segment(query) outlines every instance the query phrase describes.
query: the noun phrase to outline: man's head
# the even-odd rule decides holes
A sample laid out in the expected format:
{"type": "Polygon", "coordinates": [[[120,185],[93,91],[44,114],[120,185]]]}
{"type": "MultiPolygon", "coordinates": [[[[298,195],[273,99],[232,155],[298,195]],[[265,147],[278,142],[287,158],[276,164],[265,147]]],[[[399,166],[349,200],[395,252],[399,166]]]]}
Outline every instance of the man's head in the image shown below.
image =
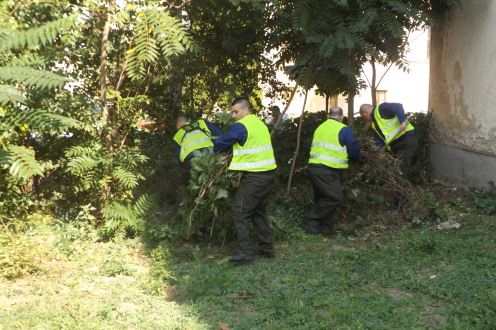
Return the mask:
{"type": "Polygon", "coordinates": [[[251,114],[251,108],[252,108],[251,104],[247,99],[243,97],[238,97],[240,98],[237,98],[232,102],[230,110],[232,115],[236,122],[242,119],[248,115],[251,114]]]}
{"type": "Polygon", "coordinates": [[[344,114],[342,108],[338,107],[333,107],[332,109],[331,107],[329,114],[329,118],[337,120],[340,122],[342,122],[344,117],[344,114]]]}
{"type": "Polygon", "coordinates": [[[176,119],[176,129],[178,130],[188,122],[188,118],[186,114],[184,113],[179,113],[176,119]]]}
{"type": "Polygon", "coordinates": [[[372,114],[373,106],[370,104],[362,104],[360,107],[360,113],[361,117],[365,119],[367,121],[372,121],[371,112],[372,114]]]}
{"type": "Polygon", "coordinates": [[[272,121],[275,125],[275,121],[276,123],[278,119],[281,114],[279,107],[276,105],[269,107],[269,112],[271,113],[272,117],[272,121]]]}

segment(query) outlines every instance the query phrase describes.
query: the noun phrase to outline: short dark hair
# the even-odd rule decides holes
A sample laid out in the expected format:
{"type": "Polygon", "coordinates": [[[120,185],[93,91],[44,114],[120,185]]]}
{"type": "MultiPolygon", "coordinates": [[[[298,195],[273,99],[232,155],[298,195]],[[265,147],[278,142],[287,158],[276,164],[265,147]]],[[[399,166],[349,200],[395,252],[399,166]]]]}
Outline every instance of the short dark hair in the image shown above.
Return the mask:
{"type": "Polygon", "coordinates": [[[269,107],[269,110],[271,114],[275,116],[279,116],[281,113],[280,108],[276,105],[269,107]]]}
{"type": "Polygon", "coordinates": [[[251,103],[249,101],[246,97],[238,97],[232,102],[231,106],[233,106],[239,104],[244,107],[247,107],[251,112],[252,107],[251,103]]]}

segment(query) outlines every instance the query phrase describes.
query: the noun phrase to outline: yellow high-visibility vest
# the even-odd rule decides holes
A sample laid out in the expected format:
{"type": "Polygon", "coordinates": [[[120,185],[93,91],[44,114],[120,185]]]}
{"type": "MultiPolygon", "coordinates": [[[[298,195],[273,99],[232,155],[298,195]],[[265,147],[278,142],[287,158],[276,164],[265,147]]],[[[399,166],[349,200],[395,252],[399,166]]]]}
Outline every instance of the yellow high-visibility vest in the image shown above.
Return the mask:
{"type": "Polygon", "coordinates": [[[211,133],[206,124],[204,120],[201,119],[190,123],[187,123],[175,133],[174,139],[180,146],[180,153],[179,158],[182,163],[190,153],[196,150],[203,148],[213,148],[213,143],[211,139],[211,133]]]}
{"type": "Polygon", "coordinates": [[[339,132],[346,126],[340,122],[332,119],[328,119],[316,129],[312,142],[310,154],[309,164],[322,164],[332,168],[341,169],[348,169],[348,155],[346,146],[341,146],[339,139],[339,132]]]}
{"type": "Polygon", "coordinates": [[[395,140],[402,136],[408,131],[414,130],[414,127],[409,122],[405,131],[401,131],[400,128],[401,124],[397,116],[390,119],[383,119],[380,115],[379,111],[379,107],[377,106],[374,111],[374,118],[377,123],[379,127],[376,127],[375,123],[376,122],[372,121],[372,127],[384,141],[388,148],[390,143],[395,140]]]}
{"type": "Polygon", "coordinates": [[[266,125],[257,116],[250,114],[237,122],[244,125],[247,130],[248,134],[245,144],[241,147],[238,142],[233,145],[233,156],[228,170],[255,172],[262,172],[272,170],[277,167],[271,142],[270,134],[266,125]]]}

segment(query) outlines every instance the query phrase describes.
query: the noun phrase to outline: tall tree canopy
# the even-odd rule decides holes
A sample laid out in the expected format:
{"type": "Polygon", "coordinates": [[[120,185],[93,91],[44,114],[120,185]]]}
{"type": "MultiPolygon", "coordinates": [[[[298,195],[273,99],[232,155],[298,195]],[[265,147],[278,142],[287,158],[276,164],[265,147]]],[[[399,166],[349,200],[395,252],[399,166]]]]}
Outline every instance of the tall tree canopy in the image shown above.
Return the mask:
{"type": "MultiPolygon", "coordinates": [[[[355,94],[364,84],[360,77],[360,70],[368,60],[385,64],[393,63],[400,67],[405,66],[405,55],[408,49],[407,41],[408,35],[411,31],[435,24],[444,12],[460,5],[460,0],[427,0],[407,1],[363,0],[331,0],[327,1],[309,0],[281,0],[268,3],[270,14],[270,47],[279,50],[280,65],[293,65],[292,70],[298,72],[298,79],[306,86],[317,85],[322,92],[332,94],[343,92],[349,94],[349,103],[355,94]]],[[[350,113],[348,117],[352,118],[354,114],[350,113]]]]}

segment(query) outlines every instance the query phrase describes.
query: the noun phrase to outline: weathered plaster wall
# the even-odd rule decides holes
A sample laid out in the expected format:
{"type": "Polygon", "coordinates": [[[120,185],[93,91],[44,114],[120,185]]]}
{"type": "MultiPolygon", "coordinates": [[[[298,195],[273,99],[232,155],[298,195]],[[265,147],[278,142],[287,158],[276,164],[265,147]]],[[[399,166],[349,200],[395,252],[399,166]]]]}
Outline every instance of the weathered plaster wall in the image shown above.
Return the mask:
{"type": "Polygon", "coordinates": [[[432,112],[432,121],[431,140],[433,144],[431,158],[434,169],[434,175],[445,181],[458,182],[482,187],[489,179],[496,180],[496,18],[496,1],[483,1],[463,0],[463,9],[450,12],[442,26],[432,29],[431,40],[431,58],[429,108],[432,112]],[[482,162],[486,162],[484,169],[477,172],[467,171],[467,167],[476,168],[482,162]],[[457,162],[456,166],[452,166],[451,162],[457,162]]]}

